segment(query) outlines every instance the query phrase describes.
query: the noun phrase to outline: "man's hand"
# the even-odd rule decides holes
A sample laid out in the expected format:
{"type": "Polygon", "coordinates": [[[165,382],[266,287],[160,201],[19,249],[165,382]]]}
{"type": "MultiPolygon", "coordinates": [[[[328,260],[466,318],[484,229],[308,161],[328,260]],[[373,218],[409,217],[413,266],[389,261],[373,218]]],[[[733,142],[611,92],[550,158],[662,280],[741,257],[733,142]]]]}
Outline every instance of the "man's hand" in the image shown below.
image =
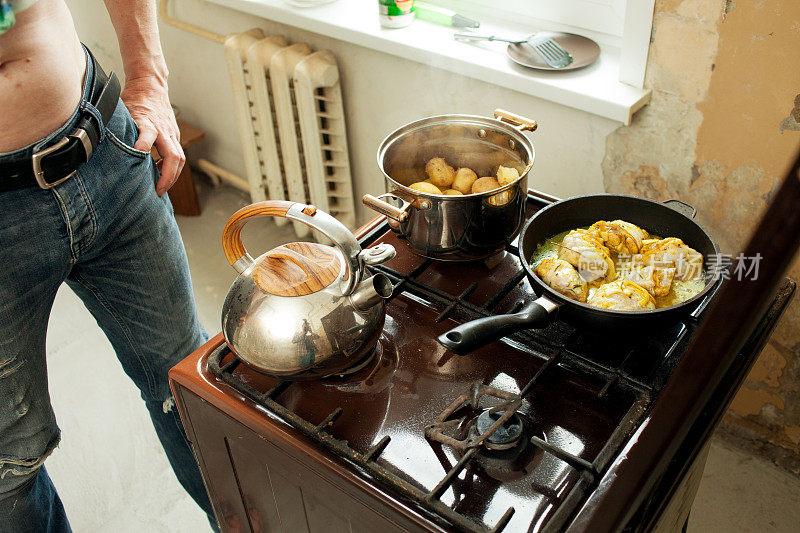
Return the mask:
{"type": "Polygon", "coordinates": [[[122,95],[122,99],[141,132],[133,148],[149,152],[154,145],[162,159],[157,164],[161,174],[156,186],[157,195],[162,196],[176,181],[185,163],[185,156],[180,143],[180,134],[168,96],[166,86],[155,76],[127,79],[122,95]]]}
{"type": "Polygon", "coordinates": [[[104,0],[117,36],[126,77],[126,83],[121,97],[141,132],[133,148],[149,152],[154,145],[163,159],[157,164],[162,174],[156,185],[156,192],[160,197],[174,184],[185,162],[185,156],[179,142],[179,131],[169,100],[167,89],[168,71],[160,45],[156,13],[156,2],[152,0],[104,0]]]}

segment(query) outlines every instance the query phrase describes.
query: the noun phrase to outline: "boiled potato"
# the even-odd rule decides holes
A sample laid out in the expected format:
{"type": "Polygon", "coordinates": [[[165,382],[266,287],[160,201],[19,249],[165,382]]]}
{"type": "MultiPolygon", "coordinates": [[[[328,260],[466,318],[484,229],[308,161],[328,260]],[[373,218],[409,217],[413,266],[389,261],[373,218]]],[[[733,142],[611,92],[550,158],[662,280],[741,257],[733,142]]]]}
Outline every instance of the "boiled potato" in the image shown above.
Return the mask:
{"type": "Polygon", "coordinates": [[[464,194],[460,191],[455,189],[448,189],[443,192],[444,195],[462,195],[464,194]]]}
{"type": "Polygon", "coordinates": [[[418,167],[410,167],[408,168],[393,168],[390,175],[392,179],[402,184],[413,183],[420,180],[420,172],[418,167]]]}
{"type": "Polygon", "coordinates": [[[520,178],[519,172],[515,167],[509,167],[499,166],[497,172],[497,181],[502,185],[506,185],[515,181],[520,178]]]}
{"type": "Polygon", "coordinates": [[[430,194],[435,194],[439,195],[442,194],[441,190],[437,187],[431,183],[427,182],[417,182],[408,186],[412,189],[422,192],[430,194]]]}
{"type": "Polygon", "coordinates": [[[454,180],[452,184],[452,189],[459,191],[464,194],[470,194],[473,183],[478,179],[476,172],[468,168],[459,168],[456,172],[454,180]]]}
{"type": "Polygon", "coordinates": [[[450,166],[446,162],[443,158],[437,157],[429,160],[426,165],[425,169],[431,183],[438,187],[450,187],[455,179],[455,170],[450,166]]]}
{"type": "Polygon", "coordinates": [[[501,186],[497,180],[493,177],[481,177],[474,182],[471,189],[471,193],[482,193],[491,191],[496,189],[501,186]]]}

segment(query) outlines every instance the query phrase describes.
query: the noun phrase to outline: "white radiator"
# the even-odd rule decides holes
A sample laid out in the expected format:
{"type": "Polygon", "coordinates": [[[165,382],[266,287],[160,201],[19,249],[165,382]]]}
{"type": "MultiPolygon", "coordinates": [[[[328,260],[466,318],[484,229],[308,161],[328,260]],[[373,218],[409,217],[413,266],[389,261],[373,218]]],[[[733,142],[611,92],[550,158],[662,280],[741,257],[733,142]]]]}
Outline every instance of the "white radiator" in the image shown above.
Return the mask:
{"type": "MultiPolygon", "coordinates": [[[[280,36],[265,37],[261,30],[255,29],[228,37],[225,41],[227,63],[233,90],[238,125],[245,156],[247,176],[252,200],[283,199],[312,204],[334,216],[352,230],[355,225],[355,212],[339,72],[335,58],[330,51],[313,52],[308,45],[301,43],[289,45],[280,36]]],[[[309,234],[308,227],[295,222],[295,232],[302,238],[309,234]]],[[[284,225],[288,220],[279,218],[275,221],[284,225]]]]}

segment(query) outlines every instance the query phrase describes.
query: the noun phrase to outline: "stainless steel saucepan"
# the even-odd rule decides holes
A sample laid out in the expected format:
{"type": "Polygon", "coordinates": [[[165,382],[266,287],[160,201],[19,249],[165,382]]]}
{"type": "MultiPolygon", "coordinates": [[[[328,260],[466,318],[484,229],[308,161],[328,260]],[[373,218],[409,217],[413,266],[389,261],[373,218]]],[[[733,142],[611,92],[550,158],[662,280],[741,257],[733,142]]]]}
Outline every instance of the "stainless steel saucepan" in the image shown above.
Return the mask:
{"type": "Polygon", "coordinates": [[[416,253],[438,260],[461,261],[483,259],[501,252],[518,234],[524,222],[528,178],[535,156],[533,144],[522,132],[535,130],[538,124],[530,119],[498,109],[494,118],[469,115],[441,115],[415,121],[396,130],[383,141],[378,151],[378,164],[384,176],[387,193],[379,196],[364,195],[363,204],[388,217],[390,226],[409,242],[416,253]],[[490,192],[452,196],[430,194],[411,189],[409,185],[426,179],[425,168],[427,162],[434,157],[444,158],[451,166],[471,168],[479,176],[495,176],[498,166],[515,167],[521,176],[515,181],[490,192]]]}

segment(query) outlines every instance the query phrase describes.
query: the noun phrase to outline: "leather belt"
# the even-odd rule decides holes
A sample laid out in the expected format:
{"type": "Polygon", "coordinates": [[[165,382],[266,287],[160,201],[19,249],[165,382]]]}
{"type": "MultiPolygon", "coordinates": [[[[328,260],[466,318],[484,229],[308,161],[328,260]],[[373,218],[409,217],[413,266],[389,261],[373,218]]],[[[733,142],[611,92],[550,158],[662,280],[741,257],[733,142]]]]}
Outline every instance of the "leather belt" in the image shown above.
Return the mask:
{"type": "Polygon", "coordinates": [[[81,110],[79,119],[74,129],[54,144],[35,152],[29,157],[7,161],[0,161],[0,192],[35,186],[45,189],[52,188],[74,175],[79,165],[88,161],[93,151],[100,142],[102,129],[110,120],[116,108],[120,93],[120,82],[113,72],[107,76],[91,53],[88,54],[93,64],[93,76],[90,93],[88,100],[99,112],[102,118],[102,125],[90,111],[81,110]]]}

